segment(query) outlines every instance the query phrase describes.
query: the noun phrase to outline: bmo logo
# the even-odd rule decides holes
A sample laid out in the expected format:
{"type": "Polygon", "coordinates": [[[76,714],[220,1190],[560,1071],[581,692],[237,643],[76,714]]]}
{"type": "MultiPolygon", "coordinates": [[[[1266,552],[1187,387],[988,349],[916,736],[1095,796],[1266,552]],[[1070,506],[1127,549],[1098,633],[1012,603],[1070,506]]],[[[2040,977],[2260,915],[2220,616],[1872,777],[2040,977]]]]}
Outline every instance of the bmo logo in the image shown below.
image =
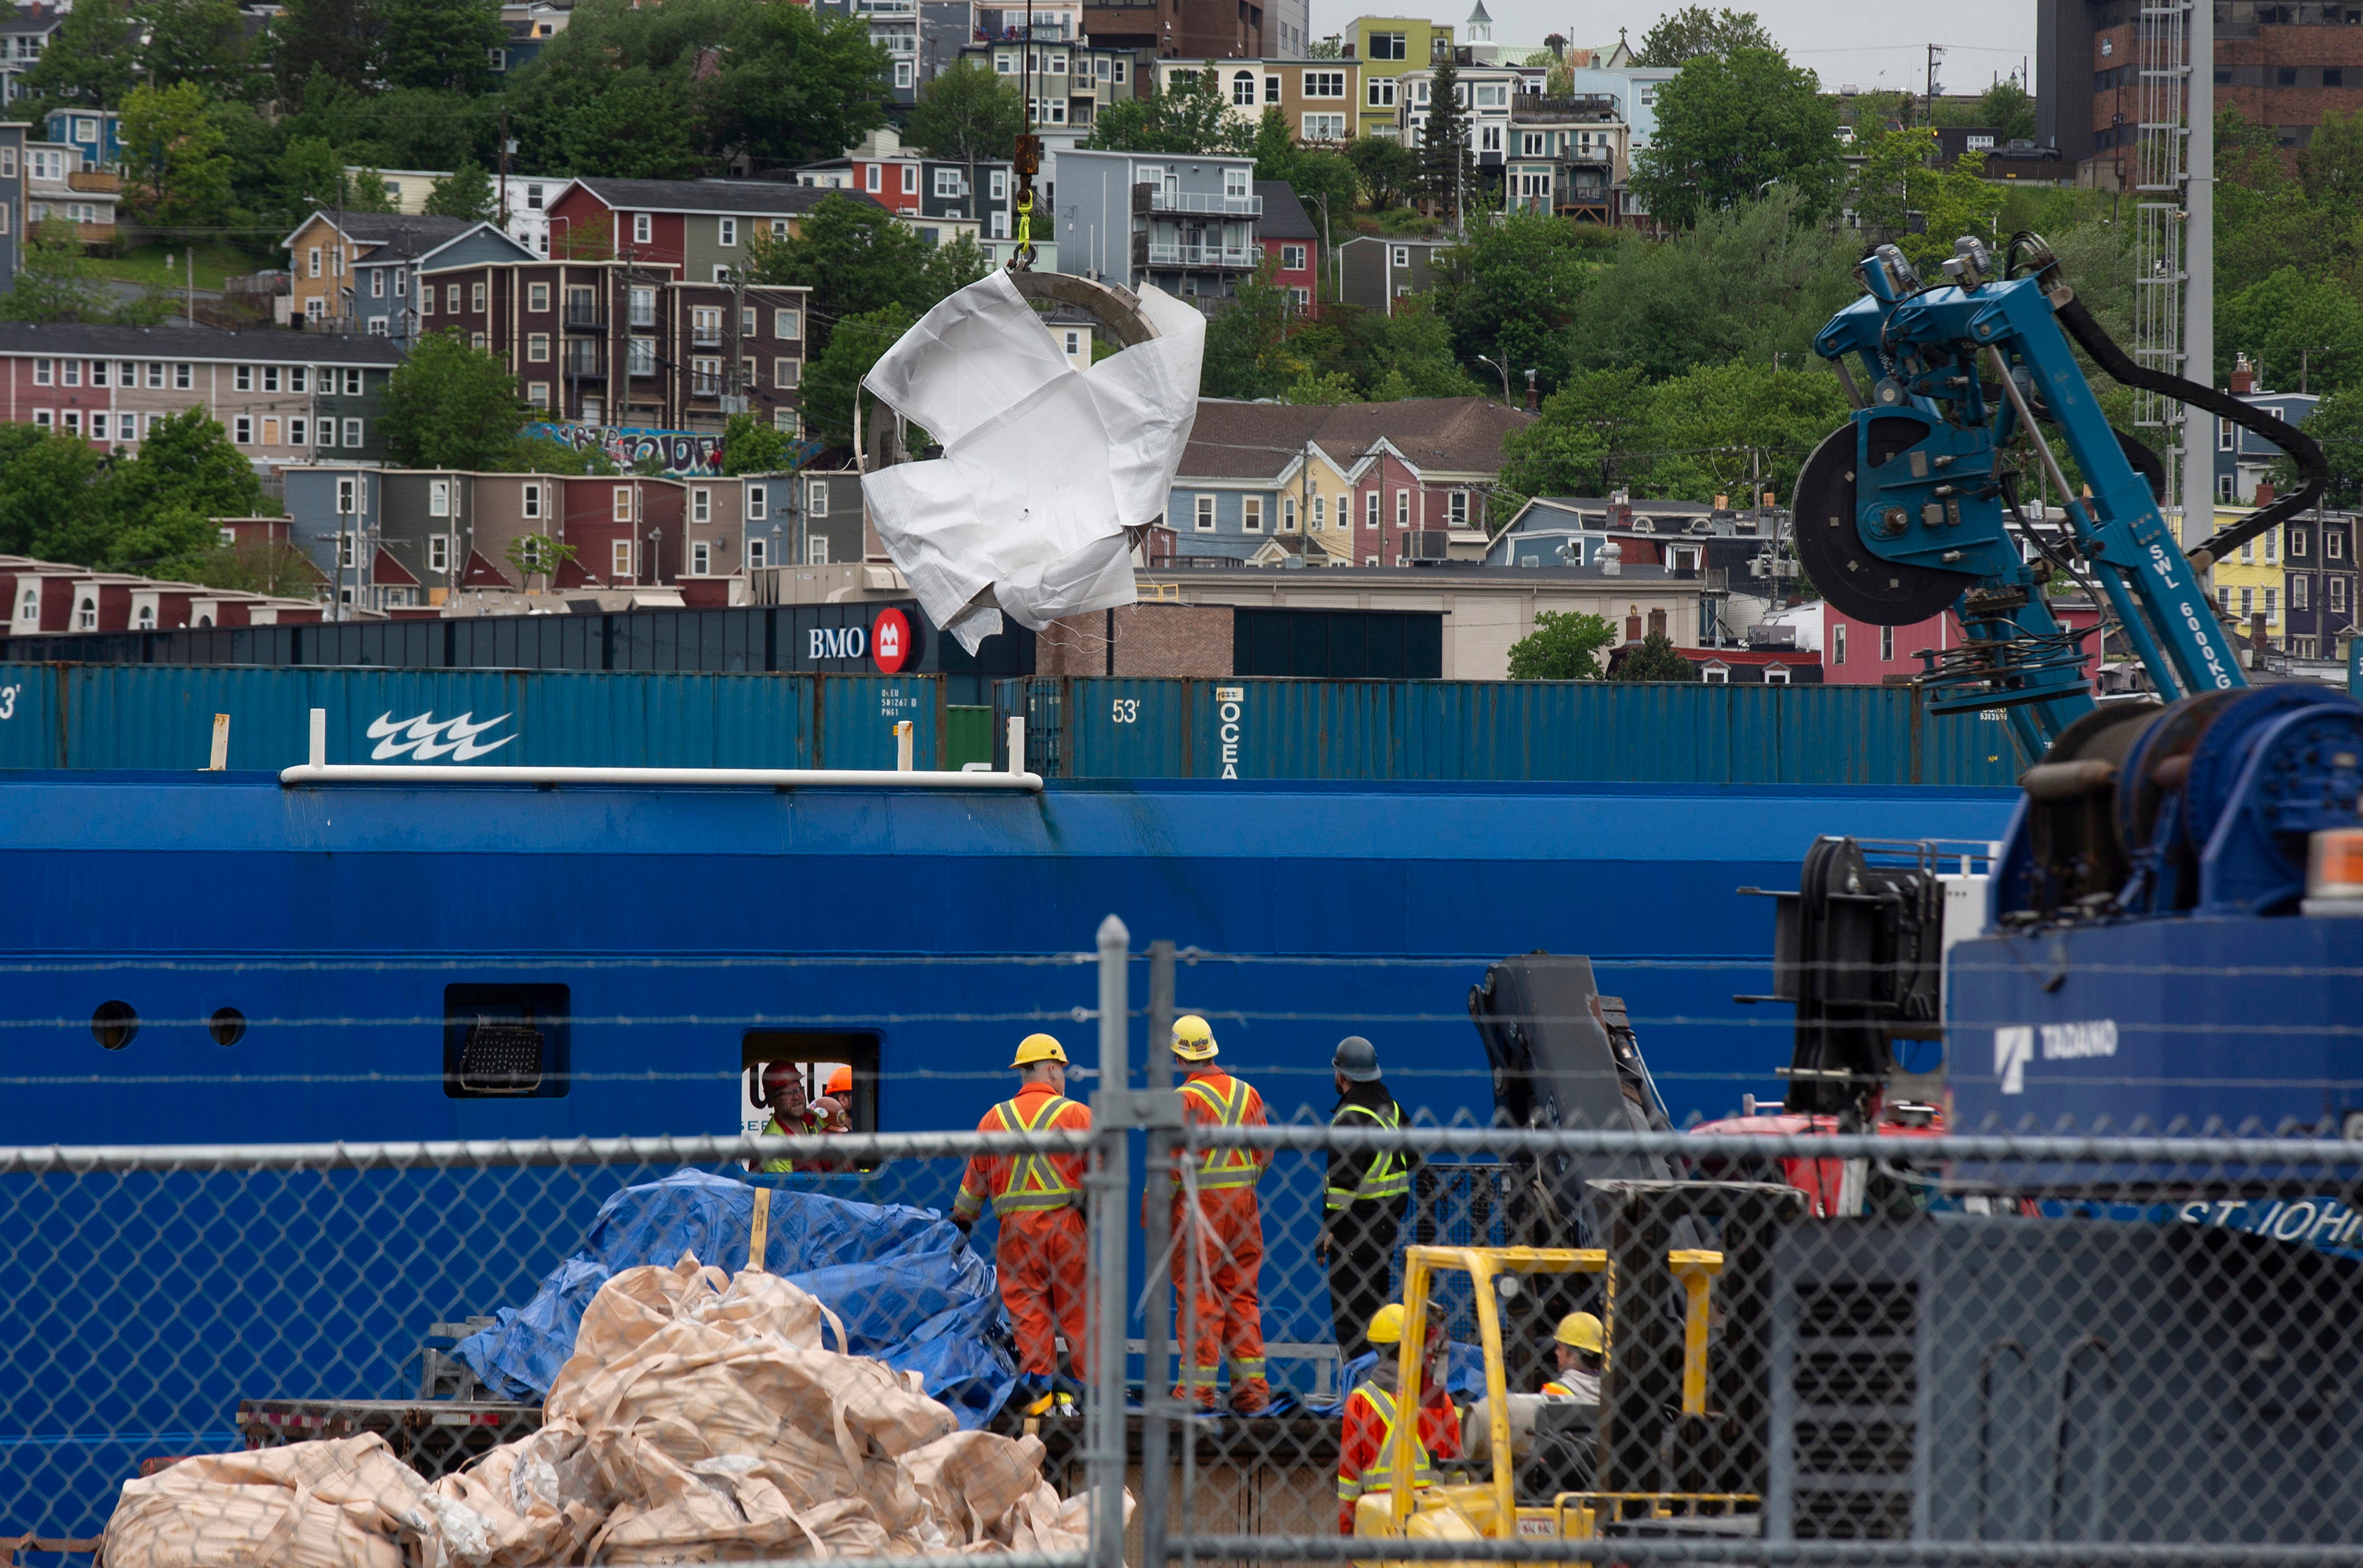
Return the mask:
{"type": "Polygon", "coordinates": [[[901,610],[890,607],[882,611],[870,627],[809,628],[807,658],[814,662],[871,659],[878,672],[890,674],[901,673],[917,653],[917,638],[909,618],[901,610]]]}

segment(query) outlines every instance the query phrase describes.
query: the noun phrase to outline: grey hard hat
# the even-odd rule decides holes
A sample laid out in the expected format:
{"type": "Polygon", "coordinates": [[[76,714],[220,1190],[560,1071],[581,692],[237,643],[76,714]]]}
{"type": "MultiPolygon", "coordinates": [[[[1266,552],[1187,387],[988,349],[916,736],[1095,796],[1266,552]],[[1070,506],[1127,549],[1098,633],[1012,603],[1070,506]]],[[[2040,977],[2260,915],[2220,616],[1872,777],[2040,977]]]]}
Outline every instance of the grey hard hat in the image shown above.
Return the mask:
{"type": "Polygon", "coordinates": [[[1359,1036],[1348,1036],[1340,1041],[1333,1057],[1333,1067],[1351,1082],[1368,1082],[1380,1079],[1381,1072],[1375,1049],[1368,1040],[1359,1036]]]}

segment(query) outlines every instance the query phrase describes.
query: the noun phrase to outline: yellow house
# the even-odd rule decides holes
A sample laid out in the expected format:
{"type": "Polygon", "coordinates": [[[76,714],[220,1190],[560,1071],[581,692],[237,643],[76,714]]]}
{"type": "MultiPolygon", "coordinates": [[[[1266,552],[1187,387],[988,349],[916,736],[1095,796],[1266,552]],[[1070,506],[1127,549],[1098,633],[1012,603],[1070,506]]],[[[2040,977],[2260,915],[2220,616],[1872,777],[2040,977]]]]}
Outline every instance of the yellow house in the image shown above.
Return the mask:
{"type": "MultiPolygon", "coordinates": [[[[2237,635],[2247,637],[2254,613],[2264,613],[2268,639],[2276,648],[2284,644],[2285,572],[2282,530],[2277,528],[2243,544],[2213,568],[2213,590],[2219,611],[2235,622],[2237,635]]],[[[2254,508],[2219,506],[2214,509],[2214,528],[2219,530],[2254,514],[2254,508]]]]}
{"type": "Polygon", "coordinates": [[[1360,17],[1349,24],[1350,49],[1359,63],[1360,82],[1356,134],[1398,137],[1398,77],[1406,71],[1427,69],[1437,46],[1450,47],[1455,39],[1453,28],[1421,17],[1360,17]]]}

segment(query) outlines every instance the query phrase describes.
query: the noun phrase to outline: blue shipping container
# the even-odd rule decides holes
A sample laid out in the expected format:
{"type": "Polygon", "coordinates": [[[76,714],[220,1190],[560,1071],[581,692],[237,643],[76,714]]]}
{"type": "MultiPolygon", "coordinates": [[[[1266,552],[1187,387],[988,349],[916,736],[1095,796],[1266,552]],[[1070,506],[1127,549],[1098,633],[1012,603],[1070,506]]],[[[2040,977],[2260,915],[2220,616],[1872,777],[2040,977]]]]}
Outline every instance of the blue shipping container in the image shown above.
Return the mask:
{"type": "Polygon", "coordinates": [[[1914,688],[1868,685],[1734,685],[1592,682],[1510,683],[1134,679],[1078,676],[1004,681],[995,686],[996,737],[1009,715],[1026,716],[1029,765],[1047,775],[1077,778],[1316,779],[1359,781],[2011,785],[2024,766],[1999,716],[1927,716],[1914,688]]]}
{"type": "Polygon", "coordinates": [[[194,770],[208,765],[216,715],[229,715],[228,769],[275,771],[307,760],[309,710],[327,711],[327,761],[338,763],[399,762],[601,766],[893,768],[897,753],[893,724],[912,721],[916,766],[937,767],[941,678],[933,676],[605,673],[107,665],[0,665],[0,769],[194,770]]]}

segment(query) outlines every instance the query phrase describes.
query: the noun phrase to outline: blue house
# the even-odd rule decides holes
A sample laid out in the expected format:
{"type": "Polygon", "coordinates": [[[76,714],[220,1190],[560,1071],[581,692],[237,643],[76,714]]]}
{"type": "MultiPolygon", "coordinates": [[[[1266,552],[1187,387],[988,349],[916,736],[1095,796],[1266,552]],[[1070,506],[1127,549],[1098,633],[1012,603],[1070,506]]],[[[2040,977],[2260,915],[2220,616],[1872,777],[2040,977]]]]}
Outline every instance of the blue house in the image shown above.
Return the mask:
{"type": "MultiPolygon", "coordinates": [[[[2246,506],[2255,504],[2257,487],[2282,454],[2280,449],[2260,436],[2218,417],[2213,469],[2217,501],[2246,506]]],[[[2255,386],[2258,374],[2243,354],[2230,378],[2230,389],[2241,400],[2291,425],[2302,426],[2321,401],[2321,395],[2300,392],[2269,392],[2255,386]]]]}
{"type": "Polygon", "coordinates": [[[119,165],[122,155],[121,117],[117,112],[92,107],[70,107],[52,110],[45,119],[46,139],[70,145],[81,151],[84,167],[113,169],[119,165]]]}
{"type": "MultiPolygon", "coordinates": [[[[477,223],[455,236],[425,226],[427,220],[396,215],[394,222],[383,222],[383,215],[372,215],[382,220],[371,232],[386,236],[352,263],[351,313],[363,334],[387,337],[405,349],[418,333],[416,305],[418,276],[423,270],[482,263],[505,263],[539,260],[534,251],[491,223],[477,223]]],[[[347,230],[361,228],[354,215],[347,215],[347,230]]]]}

